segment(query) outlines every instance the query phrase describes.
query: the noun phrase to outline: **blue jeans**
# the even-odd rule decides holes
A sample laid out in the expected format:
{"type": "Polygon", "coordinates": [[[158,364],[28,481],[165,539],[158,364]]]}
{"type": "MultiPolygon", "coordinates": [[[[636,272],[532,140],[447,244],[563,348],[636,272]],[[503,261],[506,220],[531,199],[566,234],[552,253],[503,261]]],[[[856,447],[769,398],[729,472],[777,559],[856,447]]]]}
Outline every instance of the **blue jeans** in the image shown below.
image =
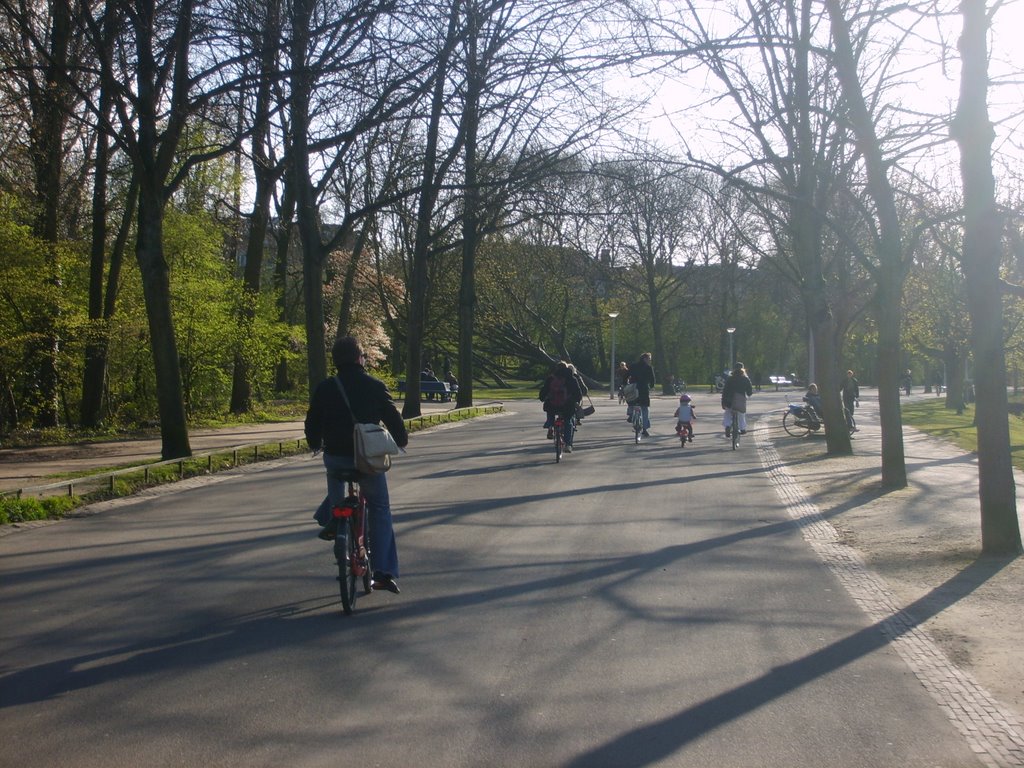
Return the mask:
{"type": "Polygon", "coordinates": [[[642,428],[645,430],[649,430],[651,425],[650,420],[650,406],[632,405],[627,405],[627,418],[631,420],[635,409],[640,409],[642,420],[642,428]]]}
{"type": "MultiPolygon", "coordinates": [[[[371,564],[373,571],[392,575],[397,578],[399,574],[399,568],[396,539],[394,534],[386,474],[361,476],[360,485],[367,502],[371,547],[371,564]]],[[[329,509],[341,504],[345,500],[347,488],[342,476],[344,470],[354,470],[354,460],[350,457],[331,455],[324,453],[323,460],[326,471],[328,496],[325,503],[329,509]]],[[[317,517],[319,522],[320,516],[319,511],[317,517]]]]}
{"type": "MultiPolygon", "coordinates": [[[[571,446],[575,430],[573,420],[575,417],[575,412],[571,414],[567,412],[562,414],[564,423],[563,434],[565,444],[571,446]]],[[[555,413],[548,412],[546,415],[545,428],[553,428],[555,420],[555,413]]]]}

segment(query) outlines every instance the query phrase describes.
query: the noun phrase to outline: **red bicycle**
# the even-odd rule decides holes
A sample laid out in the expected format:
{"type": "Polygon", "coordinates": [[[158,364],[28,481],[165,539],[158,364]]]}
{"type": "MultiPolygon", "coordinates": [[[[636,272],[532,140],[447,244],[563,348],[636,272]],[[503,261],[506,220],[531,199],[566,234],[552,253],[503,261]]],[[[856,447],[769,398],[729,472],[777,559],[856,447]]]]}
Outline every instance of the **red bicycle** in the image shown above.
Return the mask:
{"type": "MultiPolygon", "coordinates": [[[[563,453],[572,452],[572,444],[566,441],[566,417],[562,414],[556,414],[554,419],[553,430],[553,439],[555,450],[555,457],[556,463],[560,462],[563,453]]],[[[575,419],[570,418],[568,422],[568,428],[573,436],[576,430],[575,419]]]]}
{"type": "Polygon", "coordinates": [[[370,541],[366,498],[361,491],[359,483],[360,475],[354,471],[342,475],[342,480],[347,483],[347,495],[341,504],[333,508],[332,513],[336,520],[337,530],[334,542],[334,552],[338,567],[341,602],[345,615],[351,615],[355,606],[358,583],[361,579],[365,595],[372,593],[372,572],[370,558],[370,541]]]}

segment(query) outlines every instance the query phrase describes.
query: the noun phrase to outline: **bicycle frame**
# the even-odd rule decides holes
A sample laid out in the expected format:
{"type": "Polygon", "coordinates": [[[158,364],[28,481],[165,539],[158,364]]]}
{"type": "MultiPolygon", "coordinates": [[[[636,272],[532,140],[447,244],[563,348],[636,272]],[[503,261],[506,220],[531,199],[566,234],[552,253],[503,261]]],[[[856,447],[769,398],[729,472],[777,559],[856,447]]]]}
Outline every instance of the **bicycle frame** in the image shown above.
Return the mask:
{"type": "Polygon", "coordinates": [[[372,592],[372,573],[370,561],[369,527],[367,503],[356,479],[348,478],[346,482],[348,492],[343,503],[333,508],[332,513],[338,520],[338,528],[334,544],[334,552],[339,571],[339,583],[342,606],[345,614],[350,615],[354,609],[356,598],[356,582],[361,579],[365,594],[372,592]]]}
{"type": "Polygon", "coordinates": [[[641,441],[641,436],[643,429],[643,416],[641,406],[637,405],[633,405],[632,420],[632,424],[634,432],[635,443],[639,444],[641,441]]]}
{"type": "Polygon", "coordinates": [[[556,463],[560,462],[564,450],[565,444],[564,431],[565,433],[565,417],[561,414],[556,414],[553,422],[554,437],[555,457],[556,463]]]}

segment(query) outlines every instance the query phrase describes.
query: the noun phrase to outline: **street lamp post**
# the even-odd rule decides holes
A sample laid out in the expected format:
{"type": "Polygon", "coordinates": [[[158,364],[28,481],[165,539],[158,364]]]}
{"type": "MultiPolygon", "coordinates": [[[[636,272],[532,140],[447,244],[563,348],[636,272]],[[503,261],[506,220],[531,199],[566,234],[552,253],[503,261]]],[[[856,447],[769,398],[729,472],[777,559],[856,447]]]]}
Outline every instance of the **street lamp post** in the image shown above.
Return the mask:
{"type": "Polygon", "coordinates": [[[736,329],[734,326],[726,328],[728,334],[729,342],[729,368],[730,372],[732,371],[734,366],[733,353],[733,335],[736,329]]]}
{"type": "Polygon", "coordinates": [[[611,320],[611,349],[610,372],[610,399],[615,399],[615,389],[614,385],[616,366],[616,350],[615,319],[619,316],[619,311],[607,313],[611,320]]]}

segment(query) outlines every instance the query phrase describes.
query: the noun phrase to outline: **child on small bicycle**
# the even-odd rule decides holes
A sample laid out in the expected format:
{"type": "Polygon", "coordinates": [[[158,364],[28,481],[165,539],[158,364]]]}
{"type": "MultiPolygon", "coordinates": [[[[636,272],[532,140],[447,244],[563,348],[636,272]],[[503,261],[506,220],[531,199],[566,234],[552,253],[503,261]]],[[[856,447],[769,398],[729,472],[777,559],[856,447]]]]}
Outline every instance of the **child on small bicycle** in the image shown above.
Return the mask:
{"type": "Polygon", "coordinates": [[[677,420],[676,425],[676,432],[679,437],[686,435],[687,442],[693,442],[693,430],[692,421],[696,420],[695,408],[692,403],[689,395],[684,393],[680,396],[679,405],[674,414],[673,414],[677,420]]]}

